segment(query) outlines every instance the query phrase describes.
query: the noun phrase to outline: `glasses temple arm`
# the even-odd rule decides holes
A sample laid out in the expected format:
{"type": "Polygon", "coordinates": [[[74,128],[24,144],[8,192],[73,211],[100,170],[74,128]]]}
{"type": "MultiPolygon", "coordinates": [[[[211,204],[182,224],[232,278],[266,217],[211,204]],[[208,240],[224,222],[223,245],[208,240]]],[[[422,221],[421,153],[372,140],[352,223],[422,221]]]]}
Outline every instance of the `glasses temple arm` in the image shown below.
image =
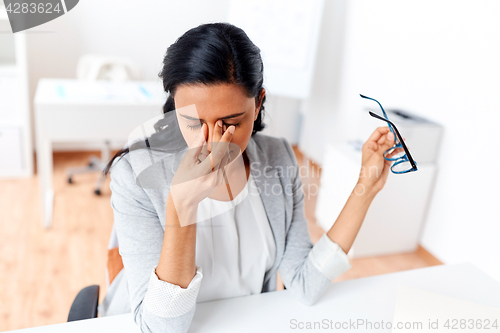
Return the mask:
{"type": "Polygon", "coordinates": [[[375,99],[364,95],[360,94],[360,97],[374,101],[379,105],[385,117],[387,118],[387,115],[384,109],[380,103],[375,99]]]}

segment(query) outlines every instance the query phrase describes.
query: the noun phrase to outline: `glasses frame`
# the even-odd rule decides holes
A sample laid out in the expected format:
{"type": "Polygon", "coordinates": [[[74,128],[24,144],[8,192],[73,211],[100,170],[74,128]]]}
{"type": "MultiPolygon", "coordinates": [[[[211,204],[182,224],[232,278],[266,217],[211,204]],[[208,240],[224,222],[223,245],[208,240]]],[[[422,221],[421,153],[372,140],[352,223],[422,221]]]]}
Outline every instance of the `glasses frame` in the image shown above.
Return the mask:
{"type": "Polygon", "coordinates": [[[381,104],[375,99],[368,97],[364,95],[360,94],[361,97],[367,99],[375,101],[380,107],[383,113],[384,118],[380,116],[369,110],[369,114],[373,117],[381,120],[387,122],[390,130],[394,135],[396,139],[395,145],[384,152],[383,157],[388,161],[394,161],[391,167],[391,171],[396,174],[402,174],[410,172],[417,171],[417,163],[412,157],[408,149],[394,123],[389,120],[385,111],[381,104]],[[406,153],[402,156],[394,158],[390,158],[386,157],[390,151],[398,148],[402,148],[406,153]],[[413,168],[403,171],[395,171],[393,168],[397,165],[405,162],[409,162],[413,168]]]}

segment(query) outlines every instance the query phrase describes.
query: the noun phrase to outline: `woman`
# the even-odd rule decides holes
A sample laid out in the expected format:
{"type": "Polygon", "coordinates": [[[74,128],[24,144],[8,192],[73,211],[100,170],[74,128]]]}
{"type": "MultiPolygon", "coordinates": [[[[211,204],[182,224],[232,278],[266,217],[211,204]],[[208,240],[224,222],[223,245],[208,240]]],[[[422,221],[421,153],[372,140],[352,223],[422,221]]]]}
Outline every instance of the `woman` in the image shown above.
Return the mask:
{"type": "MultiPolygon", "coordinates": [[[[105,300],[99,309],[101,315],[131,312],[143,332],[184,332],[188,330],[197,302],[252,294],[276,290],[278,270],[287,289],[292,291],[304,304],[313,304],[333,280],[351,266],[346,254],[351,247],[370,204],[387,179],[389,164],[383,157],[383,152],[394,145],[394,138],[388,127],[379,127],[363,146],[362,167],[358,183],[333,227],[313,247],[304,213],[304,195],[298,167],[292,148],[285,140],[262,135],[265,92],[263,85],[263,66],[259,50],[241,29],[229,24],[217,23],[201,25],[188,31],[168,48],[160,75],[165,89],[169,96],[164,107],[164,115],[176,115],[168,121],[178,127],[187,147],[181,153],[162,160],[162,168],[169,164],[175,174],[174,178],[153,179],[151,187],[140,185],[148,183],[138,179],[141,171],[134,169],[133,156],[126,150],[119,153],[122,157],[114,161],[111,171],[112,204],[120,251],[124,268],[113,282],[105,300]],[[112,300],[108,297],[113,290],[112,300]]],[[[148,160],[146,154],[137,161],[148,160]]]]}

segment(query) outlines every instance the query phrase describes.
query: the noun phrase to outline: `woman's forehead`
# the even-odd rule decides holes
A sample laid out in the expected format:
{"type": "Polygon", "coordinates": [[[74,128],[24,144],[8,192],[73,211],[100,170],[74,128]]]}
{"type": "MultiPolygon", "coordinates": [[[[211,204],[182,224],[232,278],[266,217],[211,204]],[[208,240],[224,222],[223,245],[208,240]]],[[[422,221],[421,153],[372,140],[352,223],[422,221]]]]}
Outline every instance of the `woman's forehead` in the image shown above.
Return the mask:
{"type": "Polygon", "coordinates": [[[219,119],[227,117],[231,115],[243,113],[253,109],[254,105],[254,99],[246,95],[243,87],[233,84],[225,84],[209,85],[198,84],[194,85],[183,85],[177,88],[175,95],[175,102],[177,111],[181,115],[186,115],[193,118],[203,119],[208,118],[215,118],[219,119]]]}

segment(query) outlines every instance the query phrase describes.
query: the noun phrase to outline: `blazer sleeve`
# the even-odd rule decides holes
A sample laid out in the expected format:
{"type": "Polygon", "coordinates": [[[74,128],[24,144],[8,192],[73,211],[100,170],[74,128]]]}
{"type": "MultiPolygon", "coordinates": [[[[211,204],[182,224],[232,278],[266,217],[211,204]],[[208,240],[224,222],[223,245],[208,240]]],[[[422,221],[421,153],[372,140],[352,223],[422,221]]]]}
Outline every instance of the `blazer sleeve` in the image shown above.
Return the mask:
{"type": "Polygon", "coordinates": [[[145,191],[135,183],[135,176],[126,155],[112,165],[110,186],[112,191],[111,200],[119,246],[119,252],[122,257],[130,299],[130,304],[135,323],[140,327],[141,332],[187,332],[195,312],[196,300],[201,282],[202,276],[201,268],[197,267],[197,272],[187,289],[158,279],[155,269],[159,261],[163,242],[164,231],[154,206],[145,191]]]}
{"type": "Polygon", "coordinates": [[[304,194],[298,164],[292,148],[286,139],[282,139],[286,149],[294,165],[294,173],[291,177],[293,198],[293,212],[291,224],[286,236],[284,255],[280,264],[278,270],[286,288],[295,293],[299,300],[305,304],[312,305],[318,300],[334,279],[350,268],[351,266],[346,254],[338,244],[333,242],[325,233],[314,246],[310,238],[307,221],[304,209],[304,194]]]}

